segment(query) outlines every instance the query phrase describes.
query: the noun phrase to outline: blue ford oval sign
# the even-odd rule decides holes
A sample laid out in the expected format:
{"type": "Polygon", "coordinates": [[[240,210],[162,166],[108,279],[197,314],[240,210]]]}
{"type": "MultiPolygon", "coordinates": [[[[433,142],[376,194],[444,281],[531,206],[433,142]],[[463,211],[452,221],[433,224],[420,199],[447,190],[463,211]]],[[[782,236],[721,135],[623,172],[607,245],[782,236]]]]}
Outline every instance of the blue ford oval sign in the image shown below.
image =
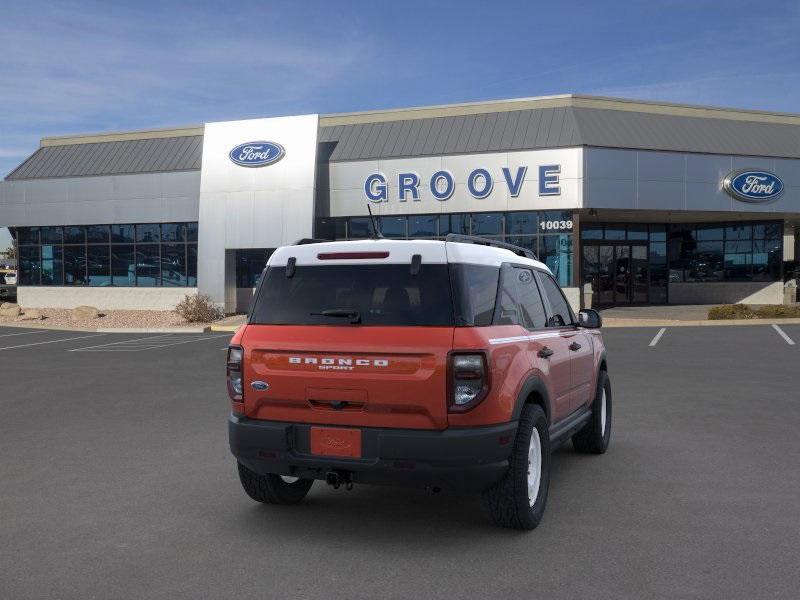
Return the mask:
{"type": "Polygon", "coordinates": [[[733,172],[726,176],[723,182],[723,186],[726,192],[736,199],[744,202],[757,203],[770,201],[780,197],[784,189],[784,182],[776,175],[767,171],[753,170],[741,170],[733,172]]]}
{"type": "Polygon", "coordinates": [[[245,167],[260,167],[276,163],[285,155],[285,150],[281,145],[273,142],[265,141],[254,141],[245,143],[238,145],[231,150],[229,154],[231,161],[238,165],[245,167]]]}

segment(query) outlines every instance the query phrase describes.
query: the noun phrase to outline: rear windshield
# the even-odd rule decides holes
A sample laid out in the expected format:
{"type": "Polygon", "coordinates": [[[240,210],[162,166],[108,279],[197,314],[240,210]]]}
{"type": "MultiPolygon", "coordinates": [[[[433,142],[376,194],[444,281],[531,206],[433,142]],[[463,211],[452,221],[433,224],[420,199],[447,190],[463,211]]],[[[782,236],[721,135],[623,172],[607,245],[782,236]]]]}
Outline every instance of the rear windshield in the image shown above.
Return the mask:
{"type": "Polygon", "coordinates": [[[294,325],[352,325],[352,313],[358,313],[358,322],[363,325],[404,326],[485,326],[492,325],[499,278],[499,267],[464,264],[422,264],[417,275],[412,275],[410,264],[366,265],[327,265],[297,266],[292,277],[286,278],[286,267],[270,267],[259,288],[251,313],[249,322],[253,324],[294,325]],[[323,311],[337,311],[341,316],[321,315],[323,311]]]}
{"type": "Polygon", "coordinates": [[[250,323],[284,325],[351,325],[351,317],[326,316],[318,313],[325,311],[356,312],[362,325],[403,326],[453,326],[453,313],[447,264],[423,264],[417,274],[411,275],[411,264],[365,265],[327,265],[297,266],[292,277],[287,277],[285,267],[270,267],[262,283],[250,317],[250,323]]]}

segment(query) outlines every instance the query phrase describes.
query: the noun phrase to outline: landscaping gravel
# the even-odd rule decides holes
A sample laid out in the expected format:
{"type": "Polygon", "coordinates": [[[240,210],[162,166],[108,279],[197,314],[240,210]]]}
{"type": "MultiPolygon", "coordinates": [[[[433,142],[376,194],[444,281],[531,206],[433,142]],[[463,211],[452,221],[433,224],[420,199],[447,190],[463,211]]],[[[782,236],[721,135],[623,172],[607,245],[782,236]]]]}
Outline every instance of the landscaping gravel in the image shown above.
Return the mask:
{"type": "MultiPolygon", "coordinates": [[[[27,327],[36,327],[79,330],[93,330],[101,328],[134,328],[139,329],[162,328],[203,327],[210,323],[189,323],[173,311],[114,310],[100,310],[100,318],[80,320],[73,318],[72,310],[64,309],[41,308],[36,310],[44,317],[39,320],[17,320],[20,318],[0,316],[0,325],[19,325],[27,327]]],[[[35,309],[26,309],[30,311],[35,309]]]]}

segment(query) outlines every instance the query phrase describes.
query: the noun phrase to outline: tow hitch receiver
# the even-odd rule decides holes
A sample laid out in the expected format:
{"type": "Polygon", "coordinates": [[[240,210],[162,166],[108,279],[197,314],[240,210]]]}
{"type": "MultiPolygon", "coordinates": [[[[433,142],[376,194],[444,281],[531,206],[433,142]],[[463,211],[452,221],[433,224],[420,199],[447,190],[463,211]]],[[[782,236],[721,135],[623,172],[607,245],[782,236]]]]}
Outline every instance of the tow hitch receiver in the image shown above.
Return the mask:
{"type": "Polygon", "coordinates": [[[345,489],[349,491],[353,489],[353,482],[350,473],[345,471],[330,471],[326,473],[326,483],[335,489],[339,489],[340,486],[344,485],[345,489]]]}

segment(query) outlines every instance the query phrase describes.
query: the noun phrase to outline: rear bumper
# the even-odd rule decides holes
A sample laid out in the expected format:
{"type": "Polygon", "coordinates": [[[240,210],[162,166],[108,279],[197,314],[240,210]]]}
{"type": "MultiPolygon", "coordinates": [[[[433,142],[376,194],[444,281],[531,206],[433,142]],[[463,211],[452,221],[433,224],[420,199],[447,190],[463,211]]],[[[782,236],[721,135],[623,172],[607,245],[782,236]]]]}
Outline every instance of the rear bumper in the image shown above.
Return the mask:
{"type": "Polygon", "coordinates": [[[503,477],[507,469],[517,427],[517,421],[498,425],[437,431],[379,428],[362,428],[362,457],[358,459],[318,456],[310,453],[310,425],[304,424],[257,420],[231,415],[229,419],[229,438],[231,451],[239,462],[257,473],[289,475],[305,478],[324,479],[329,471],[345,472],[357,483],[397,484],[467,491],[482,491],[503,477]]]}

